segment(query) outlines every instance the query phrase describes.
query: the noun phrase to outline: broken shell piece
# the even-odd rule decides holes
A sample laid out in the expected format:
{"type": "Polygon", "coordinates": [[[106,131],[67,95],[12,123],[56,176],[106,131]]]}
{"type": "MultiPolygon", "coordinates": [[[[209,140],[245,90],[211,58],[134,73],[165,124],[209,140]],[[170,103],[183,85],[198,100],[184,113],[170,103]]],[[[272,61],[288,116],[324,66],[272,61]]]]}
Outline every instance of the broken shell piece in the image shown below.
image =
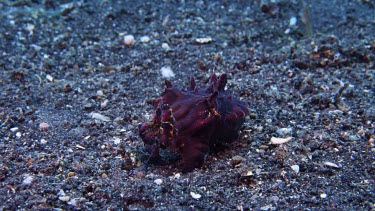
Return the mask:
{"type": "Polygon", "coordinates": [[[53,82],[54,78],[50,75],[48,75],[50,74],[46,75],[46,79],[51,82],[53,82]]]}
{"type": "Polygon", "coordinates": [[[281,138],[272,137],[271,140],[270,144],[282,144],[287,142],[291,140],[292,138],[293,137],[281,138]]]}
{"type": "Polygon", "coordinates": [[[190,192],[190,194],[194,199],[198,199],[201,198],[201,195],[193,192],[190,192]]]}
{"type": "Polygon", "coordinates": [[[340,166],[334,163],[330,162],[324,162],[324,165],[329,166],[327,167],[340,168],[340,166]]]}
{"type": "Polygon", "coordinates": [[[163,180],[161,179],[157,179],[153,181],[158,185],[161,185],[163,182],[163,180]]]}
{"type": "Polygon", "coordinates": [[[44,130],[49,127],[51,126],[47,123],[45,122],[43,122],[39,124],[39,128],[42,130],[44,130]]]}
{"type": "Polygon", "coordinates": [[[97,119],[103,121],[110,121],[110,118],[105,116],[98,113],[93,112],[93,113],[90,114],[90,115],[93,119],[97,119]]]}
{"type": "Polygon", "coordinates": [[[293,171],[297,174],[298,174],[300,169],[299,166],[300,165],[292,165],[291,167],[293,171]]]}
{"type": "Polygon", "coordinates": [[[202,44],[206,44],[212,42],[212,38],[210,37],[206,37],[208,38],[197,38],[196,41],[197,43],[202,44]]]}

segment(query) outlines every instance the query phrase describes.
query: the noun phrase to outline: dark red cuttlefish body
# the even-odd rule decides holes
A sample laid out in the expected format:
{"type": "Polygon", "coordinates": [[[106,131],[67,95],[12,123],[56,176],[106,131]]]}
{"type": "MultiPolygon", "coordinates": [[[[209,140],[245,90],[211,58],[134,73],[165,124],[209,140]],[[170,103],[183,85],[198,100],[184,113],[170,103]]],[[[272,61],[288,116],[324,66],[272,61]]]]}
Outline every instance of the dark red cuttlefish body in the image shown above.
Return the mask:
{"type": "Polygon", "coordinates": [[[152,152],[152,157],[159,157],[159,149],[162,145],[172,150],[177,150],[182,156],[184,163],[183,172],[188,172],[193,170],[202,166],[205,154],[209,152],[209,147],[214,145],[219,142],[230,142],[237,139],[239,135],[239,131],[244,121],[246,115],[249,114],[248,104],[237,99],[231,95],[229,91],[225,90],[225,86],[227,82],[227,74],[222,74],[218,80],[214,73],[211,78],[210,87],[199,90],[193,77],[190,81],[190,86],[186,92],[172,87],[171,81],[165,81],[166,87],[160,98],[152,101],[155,113],[151,122],[147,122],[139,125],[139,133],[146,147],[152,152]]]}

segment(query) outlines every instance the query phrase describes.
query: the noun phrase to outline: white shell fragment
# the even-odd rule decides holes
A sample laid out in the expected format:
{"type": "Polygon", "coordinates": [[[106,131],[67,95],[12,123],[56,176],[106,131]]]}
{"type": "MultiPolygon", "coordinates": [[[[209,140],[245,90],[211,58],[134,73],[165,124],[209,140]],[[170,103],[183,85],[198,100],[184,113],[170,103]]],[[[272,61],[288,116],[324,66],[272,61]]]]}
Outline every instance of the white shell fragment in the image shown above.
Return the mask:
{"type": "Polygon", "coordinates": [[[279,135],[283,136],[291,133],[293,130],[292,128],[281,128],[276,131],[279,135]]]}
{"type": "Polygon", "coordinates": [[[271,144],[281,144],[286,143],[292,139],[292,137],[283,138],[279,138],[273,137],[271,139],[271,144]]]}
{"type": "Polygon", "coordinates": [[[206,37],[208,38],[197,38],[196,41],[197,43],[202,44],[206,44],[212,42],[212,38],[210,37],[206,37]]]}
{"type": "Polygon", "coordinates": [[[114,137],[113,140],[114,144],[118,145],[119,144],[121,143],[121,139],[117,137],[114,137]]]}
{"type": "Polygon", "coordinates": [[[324,165],[329,166],[327,167],[340,168],[340,166],[334,163],[330,162],[326,161],[328,162],[324,162],[324,165]]]}
{"type": "Polygon", "coordinates": [[[163,66],[160,70],[162,74],[163,77],[166,78],[170,78],[175,76],[174,72],[173,71],[170,66],[163,66]]]}
{"type": "Polygon", "coordinates": [[[135,43],[135,39],[133,35],[125,35],[124,37],[124,41],[125,45],[128,45],[129,46],[135,43]]]}
{"type": "Polygon", "coordinates": [[[13,133],[14,132],[18,131],[19,128],[18,127],[15,127],[10,129],[13,133]]]}
{"type": "Polygon", "coordinates": [[[161,185],[163,182],[163,180],[161,179],[155,179],[154,181],[157,185],[161,185]]]}
{"type": "Polygon", "coordinates": [[[28,185],[32,183],[34,179],[34,177],[28,174],[27,174],[24,179],[22,183],[26,185],[28,185]]]}
{"type": "Polygon", "coordinates": [[[97,119],[103,121],[110,121],[110,118],[105,116],[98,113],[93,112],[93,113],[90,114],[90,115],[93,119],[97,119]]]}
{"type": "Polygon", "coordinates": [[[293,16],[293,17],[290,18],[289,23],[289,27],[294,27],[295,26],[297,22],[297,18],[293,16]]]}
{"type": "Polygon", "coordinates": [[[59,200],[66,202],[68,202],[70,200],[70,196],[59,196],[59,198],[58,196],[59,200]]]}
{"type": "Polygon", "coordinates": [[[150,37],[148,36],[143,36],[140,38],[142,43],[146,43],[150,41],[150,37]]]}
{"type": "Polygon", "coordinates": [[[49,82],[53,82],[54,78],[50,75],[48,74],[47,73],[46,78],[49,82]]]}
{"type": "Polygon", "coordinates": [[[193,192],[190,192],[190,194],[194,199],[198,199],[201,198],[201,195],[193,192]]]}
{"type": "Polygon", "coordinates": [[[292,165],[291,167],[293,171],[297,174],[298,174],[300,169],[299,166],[300,165],[292,165]]]}

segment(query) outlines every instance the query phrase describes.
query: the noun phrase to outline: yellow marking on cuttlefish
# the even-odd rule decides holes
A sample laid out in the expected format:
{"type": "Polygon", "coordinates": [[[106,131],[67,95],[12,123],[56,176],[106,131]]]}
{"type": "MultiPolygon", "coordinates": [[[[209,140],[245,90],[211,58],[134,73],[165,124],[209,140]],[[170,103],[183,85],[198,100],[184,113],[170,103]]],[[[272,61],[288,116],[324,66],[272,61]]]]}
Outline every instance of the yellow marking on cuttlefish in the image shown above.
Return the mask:
{"type": "Polygon", "coordinates": [[[220,118],[221,118],[221,116],[214,108],[213,111],[214,116],[216,116],[220,118]]]}
{"type": "MultiPolygon", "coordinates": [[[[173,130],[174,132],[173,128],[173,124],[169,122],[164,122],[162,123],[166,123],[170,125],[171,125],[172,128],[169,133],[170,133],[170,134],[173,138],[173,130]]],[[[160,130],[161,132],[164,128],[160,126],[160,128],[159,126],[160,130]]],[[[171,139],[171,137],[168,138],[171,139]]]]}

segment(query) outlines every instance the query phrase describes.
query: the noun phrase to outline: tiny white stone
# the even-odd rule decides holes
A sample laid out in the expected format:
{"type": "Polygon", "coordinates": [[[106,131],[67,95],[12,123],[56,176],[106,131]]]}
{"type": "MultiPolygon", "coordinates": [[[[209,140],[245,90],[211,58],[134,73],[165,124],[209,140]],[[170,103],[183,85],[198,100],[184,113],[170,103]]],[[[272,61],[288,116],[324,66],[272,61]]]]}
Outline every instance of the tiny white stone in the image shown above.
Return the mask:
{"type": "Polygon", "coordinates": [[[118,145],[119,143],[120,145],[121,139],[120,138],[116,137],[114,137],[113,140],[114,144],[118,145]]]}
{"type": "Polygon", "coordinates": [[[289,25],[290,27],[294,27],[295,26],[297,22],[297,18],[293,16],[293,17],[290,18],[289,25]]]}
{"type": "Polygon", "coordinates": [[[148,36],[143,36],[140,38],[142,43],[146,43],[150,41],[150,37],[148,36]]]}
{"type": "Polygon", "coordinates": [[[321,199],[322,198],[326,198],[327,196],[327,194],[323,193],[324,194],[320,194],[321,199]]]}
{"type": "Polygon", "coordinates": [[[276,131],[279,135],[284,136],[282,135],[286,135],[292,132],[293,129],[291,128],[281,128],[276,131]]]}
{"type": "Polygon", "coordinates": [[[125,45],[128,45],[129,46],[135,43],[135,39],[133,35],[125,35],[124,37],[124,41],[125,45]]]}
{"type": "Polygon", "coordinates": [[[162,48],[168,50],[170,49],[170,46],[166,43],[162,43],[162,48]]]}
{"type": "Polygon", "coordinates": [[[66,202],[67,202],[71,199],[70,198],[69,196],[59,196],[59,198],[58,196],[59,200],[66,202]]]}
{"type": "Polygon", "coordinates": [[[153,181],[158,185],[161,185],[163,182],[163,180],[161,179],[157,179],[153,181]]]}
{"type": "Polygon", "coordinates": [[[51,82],[53,82],[54,78],[50,75],[48,75],[50,74],[46,75],[46,79],[51,82]]]}
{"type": "Polygon", "coordinates": [[[66,203],[73,206],[77,206],[79,201],[79,198],[75,198],[71,199],[71,200],[66,203]]]}
{"type": "Polygon", "coordinates": [[[166,78],[170,78],[175,76],[174,72],[173,71],[170,66],[163,66],[160,70],[162,74],[163,77],[166,78]]]}
{"type": "Polygon", "coordinates": [[[33,34],[33,30],[35,29],[35,25],[28,23],[26,26],[26,30],[29,31],[30,34],[33,34]]]}
{"type": "Polygon", "coordinates": [[[39,128],[43,130],[51,126],[47,123],[45,122],[43,122],[39,124],[39,128]]]}
{"type": "Polygon", "coordinates": [[[23,135],[22,134],[21,132],[17,132],[16,135],[17,138],[19,138],[23,135]]]}
{"type": "Polygon", "coordinates": [[[46,144],[48,142],[44,139],[41,139],[40,142],[42,144],[46,144]]]}
{"type": "Polygon", "coordinates": [[[299,166],[300,165],[292,165],[291,167],[293,171],[297,174],[298,174],[300,169],[299,166]]]}
{"type": "Polygon", "coordinates": [[[34,44],[30,44],[30,47],[34,48],[35,51],[39,51],[43,48],[41,46],[34,44]]]}
{"type": "Polygon", "coordinates": [[[174,175],[175,180],[176,179],[179,179],[181,175],[178,173],[174,175]]]}
{"type": "Polygon", "coordinates": [[[97,92],[97,96],[100,97],[102,97],[104,94],[102,90],[98,90],[97,92]]]}
{"type": "Polygon", "coordinates": [[[104,108],[108,105],[109,101],[110,100],[106,99],[101,103],[101,108],[104,108]]]}
{"type": "Polygon", "coordinates": [[[13,133],[14,132],[18,131],[19,128],[18,127],[15,127],[10,129],[13,133]]]}
{"type": "Polygon", "coordinates": [[[198,199],[201,198],[201,195],[193,192],[190,192],[190,194],[194,199],[198,199]]]}
{"type": "Polygon", "coordinates": [[[256,169],[256,174],[259,175],[260,175],[260,174],[262,170],[263,169],[256,169]]]}
{"type": "Polygon", "coordinates": [[[64,191],[65,190],[60,189],[58,194],[56,195],[61,196],[65,196],[66,195],[64,191]]]}
{"type": "Polygon", "coordinates": [[[327,166],[336,168],[340,168],[340,166],[334,163],[330,162],[325,162],[324,164],[327,166]]]}
{"type": "Polygon", "coordinates": [[[30,175],[26,174],[28,175],[25,175],[25,177],[22,183],[26,185],[31,184],[34,179],[34,177],[30,175]]]}
{"type": "Polygon", "coordinates": [[[287,142],[291,140],[292,138],[293,137],[281,138],[272,137],[271,140],[271,144],[282,144],[287,142]]]}
{"type": "Polygon", "coordinates": [[[90,115],[93,119],[97,119],[103,121],[110,121],[110,118],[105,116],[98,113],[93,112],[93,113],[90,114],[90,115]]]}
{"type": "Polygon", "coordinates": [[[210,37],[206,37],[208,38],[198,38],[197,37],[196,42],[202,44],[206,44],[212,42],[212,38],[210,37]]]}
{"type": "Polygon", "coordinates": [[[348,137],[348,141],[349,140],[354,142],[360,140],[360,138],[356,135],[349,135],[348,137]]]}

